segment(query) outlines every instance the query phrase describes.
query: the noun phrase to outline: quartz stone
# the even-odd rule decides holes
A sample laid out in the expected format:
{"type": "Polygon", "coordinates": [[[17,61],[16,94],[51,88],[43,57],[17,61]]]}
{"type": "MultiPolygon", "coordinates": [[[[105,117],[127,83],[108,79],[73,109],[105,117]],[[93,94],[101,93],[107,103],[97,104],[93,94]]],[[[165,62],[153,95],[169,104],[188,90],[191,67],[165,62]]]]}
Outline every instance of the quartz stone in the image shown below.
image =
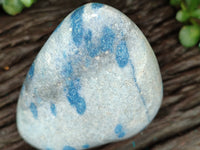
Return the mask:
{"type": "Polygon", "coordinates": [[[89,3],[77,9],[67,16],[54,31],[37,56],[32,65],[27,75],[20,93],[17,109],[17,123],[18,129],[22,137],[30,144],[39,149],[54,150],[74,150],[85,149],[109,143],[126,139],[135,135],[145,128],[154,118],[161,104],[163,92],[162,87],[162,82],[159,67],[155,56],[147,40],[139,29],[129,18],[119,11],[109,6],[98,3],[89,3]]]}

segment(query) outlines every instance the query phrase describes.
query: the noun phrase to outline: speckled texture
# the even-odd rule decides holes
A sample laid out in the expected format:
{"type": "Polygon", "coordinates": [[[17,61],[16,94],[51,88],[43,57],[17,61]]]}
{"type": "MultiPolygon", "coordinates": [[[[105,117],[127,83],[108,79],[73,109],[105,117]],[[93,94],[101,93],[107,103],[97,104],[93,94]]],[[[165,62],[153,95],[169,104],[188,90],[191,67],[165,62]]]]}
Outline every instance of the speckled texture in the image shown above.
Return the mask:
{"type": "Polygon", "coordinates": [[[22,137],[29,143],[39,149],[54,150],[72,150],[85,149],[128,138],[136,134],[146,127],[155,116],[161,104],[163,91],[162,90],[162,81],[157,61],[149,44],[141,32],[133,22],[123,14],[117,10],[109,6],[96,3],[89,3],[77,9],[65,18],[50,37],[41,50],[31,67],[24,82],[18,102],[17,113],[17,123],[18,129],[22,137]]]}

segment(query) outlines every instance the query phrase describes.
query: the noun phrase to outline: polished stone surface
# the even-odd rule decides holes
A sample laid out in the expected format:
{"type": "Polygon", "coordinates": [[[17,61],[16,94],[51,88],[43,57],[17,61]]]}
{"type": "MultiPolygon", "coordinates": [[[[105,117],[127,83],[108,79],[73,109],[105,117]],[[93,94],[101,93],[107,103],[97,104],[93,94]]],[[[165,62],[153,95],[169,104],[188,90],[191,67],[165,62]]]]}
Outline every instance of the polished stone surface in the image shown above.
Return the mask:
{"type": "Polygon", "coordinates": [[[122,140],[135,135],[147,126],[155,116],[161,104],[163,94],[161,77],[157,61],[151,48],[145,37],[135,24],[127,17],[119,11],[109,6],[97,3],[91,3],[78,8],[65,18],[56,29],[42,48],[31,67],[24,82],[18,102],[17,113],[17,123],[18,129],[22,137],[29,143],[39,149],[54,150],[72,150],[85,149],[116,141],[122,140]]]}

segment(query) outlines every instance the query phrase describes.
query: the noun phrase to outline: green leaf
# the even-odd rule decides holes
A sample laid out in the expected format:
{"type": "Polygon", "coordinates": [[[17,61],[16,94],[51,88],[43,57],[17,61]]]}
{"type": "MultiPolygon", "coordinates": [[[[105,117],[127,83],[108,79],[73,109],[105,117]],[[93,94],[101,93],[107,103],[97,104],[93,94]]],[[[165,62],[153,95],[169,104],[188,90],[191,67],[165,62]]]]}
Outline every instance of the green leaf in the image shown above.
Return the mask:
{"type": "Polygon", "coordinates": [[[200,9],[197,9],[195,10],[190,13],[191,17],[193,17],[199,19],[200,19],[200,9]]]}
{"type": "Polygon", "coordinates": [[[198,7],[200,4],[200,0],[185,0],[187,6],[189,11],[193,10],[197,8],[198,8],[198,7]]]}
{"type": "Polygon", "coordinates": [[[197,44],[200,38],[200,27],[195,25],[190,25],[182,27],[179,33],[179,39],[181,43],[184,47],[191,47],[197,44]]]}
{"type": "Polygon", "coordinates": [[[187,8],[184,2],[182,0],[180,6],[182,7],[180,8],[184,11],[187,11],[187,8]]]}
{"type": "Polygon", "coordinates": [[[20,0],[4,0],[3,3],[3,8],[7,13],[11,15],[15,15],[19,13],[23,10],[24,6],[21,2],[20,0]]]}
{"type": "Polygon", "coordinates": [[[36,0],[20,0],[26,7],[30,7],[36,0]]]}
{"type": "Polygon", "coordinates": [[[181,2],[181,0],[170,0],[170,4],[173,6],[179,6],[181,2]]]}
{"type": "Polygon", "coordinates": [[[181,10],[179,10],[176,15],[176,19],[180,22],[186,22],[189,18],[190,17],[188,13],[188,12],[181,10]]]}

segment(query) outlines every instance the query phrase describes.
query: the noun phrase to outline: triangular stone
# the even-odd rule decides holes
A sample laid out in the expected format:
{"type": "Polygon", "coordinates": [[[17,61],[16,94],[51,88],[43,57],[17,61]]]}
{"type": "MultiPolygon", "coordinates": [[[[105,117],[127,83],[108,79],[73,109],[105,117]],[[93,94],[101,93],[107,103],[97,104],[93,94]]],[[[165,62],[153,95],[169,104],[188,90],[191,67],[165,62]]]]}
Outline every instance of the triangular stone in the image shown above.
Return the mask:
{"type": "Polygon", "coordinates": [[[128,138],[135,135],[145,128],[152,120],[155,116],[161,104],[163,92],[161,76],[156,58],[149,44],[143,34],[133,22],[121,12],[109,6],[97,3],[89,3],[77,9],[67,16],[52,34],[39,53],[31,67],[24,82],[19,99],[17,110],[17,126],[22,137],[29,143],[38,149],[59,150],[66,150],[85,149],[128,138]]]}

